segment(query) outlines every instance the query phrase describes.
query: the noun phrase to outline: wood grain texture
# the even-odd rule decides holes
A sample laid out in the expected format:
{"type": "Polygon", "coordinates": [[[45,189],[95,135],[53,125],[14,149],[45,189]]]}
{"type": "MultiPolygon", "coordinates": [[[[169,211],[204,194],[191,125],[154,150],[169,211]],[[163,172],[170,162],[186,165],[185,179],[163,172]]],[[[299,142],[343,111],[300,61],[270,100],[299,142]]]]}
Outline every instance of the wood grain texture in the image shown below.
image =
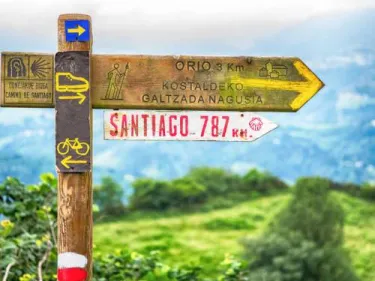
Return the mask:
{"type": "MultiPolygon", "coordinates": [[[[58,173],[59,205],[58,222],[58,252],[61,253],[68,251],[77,253],[86,256],[88,261],[86,269],[88,274],[87,281],[91,280],[92,272],[92,230],[93,226],[92,209],[93,198],[92,187],[92,171],[83,173],[58,173]]],[[[71,14],[60,15],[58,22],[58,52],[77,51],[89,51],[91,54],[92,38],[92,34],[90,34],[90,42],[66,42],[65,38],[64,23],[65,20],[89,20],[91,25],[91,19],[89,15],[71,14]]],[[[88,120],[90,125],[90,138],[92,141],[92,110],[90,105],[88,120]]],[[[90,151],[92,158],[92,148],[90,151]]],[[[92,28],[89,29],[92,33],[92,28]]]]}
{"type": "MultiPolygon", "coordinates": [[[[320,80],[299,58],[291,57],[254,57],[172,56],[134,55],[92,55],[91,61],[92,69],[92,82],[90,93],[93,108],[118,109],[202,110],[241,111],[296,111],[312,98],[324,85],[320,80]]],[[[13,106],[22,106],[24,105],[13,102],[13,106]]],[[[53,107],[52,103],[42,105],[48,107],[53,107]]],[[[85,45],[78,45],[84,49],[85,45]]]]}
{"type": "Polygon", "coordinates": [[[323,87],[323,83],[319,79],[299,58],[291,57],[251,57],[177,56],[127,55],[94,55],[92,61],[93,70],[91,91],[92,95],[92,104],[94,108],[129,109],[223,110],[228,111],[297,111],[323,87]]]}
{"type": "Polygon", "coordinates": [[[91,273],[92,241],[92,178],[91,173],[83,173],[79,174],[67,173],[60,173],[58,180],[58,249],[59,253],[68,252],[74,252],[86,256],[88,260],[87,271],[91,273]]]}

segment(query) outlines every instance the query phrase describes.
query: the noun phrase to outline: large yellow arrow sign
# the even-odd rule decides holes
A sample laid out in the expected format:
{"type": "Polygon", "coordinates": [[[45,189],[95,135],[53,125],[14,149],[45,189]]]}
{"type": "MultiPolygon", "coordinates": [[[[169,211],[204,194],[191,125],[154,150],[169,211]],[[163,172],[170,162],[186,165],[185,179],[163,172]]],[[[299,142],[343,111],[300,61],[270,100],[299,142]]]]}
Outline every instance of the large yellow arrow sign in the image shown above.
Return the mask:
{"type": "Polygon", "coordinates": [[[299,94],[290,104],[291,110],[297,110],[300,108],[318,92],[324,85],[302,62],[297,60],[293,64],[296,69],[300,75],[306,79],[306,81],[285,81],[273,79],[263,79],[235,78],[231,79],[231,83],[240,83],[247,87],[253,88],[257,88],[269,90],[280,90],[298,92],[299,94]]]}

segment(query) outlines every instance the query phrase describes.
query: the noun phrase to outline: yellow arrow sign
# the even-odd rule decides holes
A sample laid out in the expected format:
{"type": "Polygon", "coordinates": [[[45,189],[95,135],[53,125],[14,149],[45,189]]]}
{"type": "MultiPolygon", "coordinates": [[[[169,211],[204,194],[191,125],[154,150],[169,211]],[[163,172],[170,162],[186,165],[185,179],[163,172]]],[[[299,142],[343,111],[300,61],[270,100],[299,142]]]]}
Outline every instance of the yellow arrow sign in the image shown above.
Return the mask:
{"type": "Polygon", "coordinates": [[[62,100],[73,100],[77,99],[80,101],[77,103],[81,104],[85,101],[86,97],[85,95],[80,93],[76,93],[76,95],[74,96],[60,96],[59,99],[62,100]]]}
{"type": "Polygon", "coordinates": [[[305,103],[309,100],[324,86],[323,82],[318,79],[313,72],[309,70],[307,66],[302,63],[303,62],[297,60],[293,64],[296,69],[300,75],[306,79],[306,81],[290,81],[271,79],[263,79],[243,78],[237,77],[231,79],[231,83],[241,83],[244,87],[253,88],[263,88],[267,90],[278,90],[298,92],[300,94],[290,103],[290,107],[295,111],[302,107],[305,103]]]}
{"type": "Polygon", "coordinates": [[[64,158],[61,162],[62,165],[68,169],[70,168],[69,164],[87,164],[87,161],[85,160],[71,160],[72,158],[72,156],[68,156],[64,158]]]}
{"type": "Polygon", "coordinates": [[[67,32],[70,33],[77,33],[78,35],[79,36],[83,34],[86,30],[86,29],[79,25],[75,28],[68,28],[67,32]]]}

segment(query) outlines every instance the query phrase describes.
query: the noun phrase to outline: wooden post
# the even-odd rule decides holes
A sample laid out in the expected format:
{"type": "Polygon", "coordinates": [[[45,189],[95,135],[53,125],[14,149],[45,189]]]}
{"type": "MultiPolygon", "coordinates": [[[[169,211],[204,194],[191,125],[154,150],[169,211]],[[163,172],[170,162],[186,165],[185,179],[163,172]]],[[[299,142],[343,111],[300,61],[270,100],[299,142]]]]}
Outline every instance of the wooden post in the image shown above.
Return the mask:
{"type": "Polygon", "coordinates": [[[58,52],[56,56],[55,91],[56,115],[56,164],[58,176],[58,281],[82,280],[91,280],[92,262],[92,230],[93,226],[92,215],[92,173],[91,169],[92,157],[92,109],[90,95],[90,66],[92,41],[91,24],[91,19],[88,15],[70,14],[59,16],[58,23],[58,52]],[[67,40],[67,30],[66,21],[84,21],[89,24],[89,30],[84,31],[71,26],[71,30],[77,29],[77,36],[83,32],[89,32],[89,40],[77,40],[71,42],[67,40]]]}

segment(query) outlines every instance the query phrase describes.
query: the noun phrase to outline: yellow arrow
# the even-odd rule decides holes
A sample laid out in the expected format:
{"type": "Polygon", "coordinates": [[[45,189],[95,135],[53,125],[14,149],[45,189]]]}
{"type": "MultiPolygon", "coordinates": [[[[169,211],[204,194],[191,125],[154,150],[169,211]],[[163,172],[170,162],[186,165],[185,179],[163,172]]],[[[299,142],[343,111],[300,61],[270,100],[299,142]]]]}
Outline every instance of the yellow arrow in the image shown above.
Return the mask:
{"type": "Polygon", "coordinates": [[[285,81],[273,79],[263,79],[241,78],[238,77],[230,80],[234,83],[242,83],[245,87],[264,88],[267,90],[279,90],[299,92],[300,94],[293,101],[290,105],[293,110],[295,111],[302,107],[305,103],[309,100],[324,86],[323,82],[319,80],[315,74],[304,64],[298,60],[292,63],[300,75],[306,79],[306,81],[285,81]]]}
{"type": "Polygon", "coordinates": [[[70,33],[78,33],[78,36],[82,35],[86,30],[81,26],[79,25],[75,28],[68,28],[67,32],[70,33]]]}
{"type": "Polygon", "coordinates": [[[71,167],[67,164],[85,164],[88,162],[85,160],[71,160],[72,158],[72,156],[68,156],[64,158],[61,162],[62,165],[68,169],[71,167]]]}
{"type": "Polygon", "coordinates": [[[80,93],[76,93],[76,95],[74,96],[60,96],[59,99],[62,100],[69,100],[80,99],[79,104],[81,104],[85,101],[86,97],[85,95],[80,93]]]}

